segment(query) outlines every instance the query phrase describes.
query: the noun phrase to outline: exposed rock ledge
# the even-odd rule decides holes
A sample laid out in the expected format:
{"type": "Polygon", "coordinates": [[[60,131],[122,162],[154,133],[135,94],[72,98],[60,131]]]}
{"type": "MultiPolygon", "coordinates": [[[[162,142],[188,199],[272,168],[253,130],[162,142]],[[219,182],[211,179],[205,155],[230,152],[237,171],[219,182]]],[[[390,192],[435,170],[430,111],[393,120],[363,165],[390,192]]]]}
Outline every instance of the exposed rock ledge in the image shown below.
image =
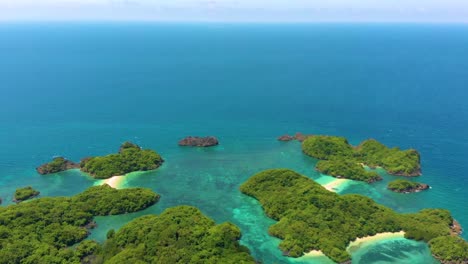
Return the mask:
{"type": "Polygon", "coordinates": [[[293,136],[291,136],[287,134],[283,135],[279,137],[278,138],[279,141],[289,141],[296,140],[300,142],[304,141],[307,138],[314,135],[305,135],[299,132],[298,132],[293,136]]]}
{"type": "Polygon", "coordinates": [[[452,236],[453,235],[461,235],[463,232],[463,230],[459,222],[454,219],[451,226],[450,227],[452,236]]]}
{"type": "Polygon", "coordinates": [[[212,136],[202,137],[195,137],[189,136],[179,141],[178,144],[181,146],[203,147],[206,147],[215,146],[219,144],[219,142],[217,138],[212,136]]]}

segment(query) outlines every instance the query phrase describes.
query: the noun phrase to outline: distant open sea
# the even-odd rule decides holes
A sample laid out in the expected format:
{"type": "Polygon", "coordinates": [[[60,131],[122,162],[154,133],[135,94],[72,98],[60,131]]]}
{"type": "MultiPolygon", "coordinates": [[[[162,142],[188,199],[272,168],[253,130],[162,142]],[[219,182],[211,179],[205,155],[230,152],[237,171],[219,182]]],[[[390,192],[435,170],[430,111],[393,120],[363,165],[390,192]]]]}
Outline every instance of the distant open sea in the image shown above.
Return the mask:
{"type": "MultiPolygon", "coordinates": [[[[386,191],[386,183],[396,176],[384,175],[384,181],[375,184],[353,183],[341,192],[364,194],[400,212],[411,212],[430,207],[448,208],[463,227],[468,227],[468,25],[353,24],[230,25],[218,24],[95,24],[91,23],[63,24],[26,23],[0,25],[0,195],[5,205],[10,204],[15,188],[31,185],[41,191],[41,196],[74,195],[93,185],[95,181],[75,171],[40,177],[34,168],[58,155],[78,161],[82,157],[116,152],[123,141],[129,140],[159,152],[166,161],[161,168],[153,172],[131,174],[124,185],[149,187],[163,196],[159,203],[139,213],[97,218],[98,228],[92,232],[91,239],[103,240],[108,229],[118,228],[135,217],[151,213],[159,213],[166,208],[183,204],[193,205],[218,222],[230,221],[239,226],[243,234],[241,242],[249,247],[255,257],[265,263],[330,263],[328,259],[294,260],[283,257],[277,247],[279,240],[268,236],[267,229],[274,221],[266,217],[258,202],[241,194],[237,187],[255,173],[268,168],[291,168],[314,179],[321,177],[313,168],[317,161],[302,154],[299,142],[278,142],[275,138],[286,133],[328,134],[346,136],[354,145],[367,138],[374,138],[390,146],[418,149],[421,153],[423,175],[416,180],[433,186],[429,191],[406,195],[386,191]],[[189,135],[213,135],[219,137],[220,145],[209,150],[177,147],[177,140],[189,135]]],[[[426,244],[403,239],[378,242],[353,254],[353,263],[405,263],[418,264],[435,263],[426,244]]],[[[462,236],[468,240],[468,231],[462,236]]]]}

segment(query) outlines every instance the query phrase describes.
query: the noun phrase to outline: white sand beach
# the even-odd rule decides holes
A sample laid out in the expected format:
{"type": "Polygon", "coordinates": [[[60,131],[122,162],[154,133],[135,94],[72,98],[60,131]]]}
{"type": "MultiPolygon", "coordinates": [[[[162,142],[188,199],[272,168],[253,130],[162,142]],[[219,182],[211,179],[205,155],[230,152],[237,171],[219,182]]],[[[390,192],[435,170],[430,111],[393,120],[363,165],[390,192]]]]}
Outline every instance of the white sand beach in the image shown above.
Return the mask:
{"type": "Polygon", "coordinates": [[[326,188],[328,190],[333,192],[337,192],[343,185],[349,181],[350,180],[344,179],[336,179],[323,185],[322,186],[326,188]]]}
{"type": "Polygon", "coordinates": [[[125,181],[126,176],[113,176],[113,177],[96,182],[95,186],[96,185],[100,185],[107,184],[113,188],[118,189],[122,188],[123,184],[125,181]]]}
{"type": "Polygon", "coordinates": [[[313,258],[317,257],[326,256],[321,252],[323,251],[317,250],[312,250],[312,251],[305,253],[303,257],[307,258],[309,257],[313,258]]]}
{"type": "Polygon", "coordinates": [[[370,236],[359,238],[352,242],[348,245],[347,250],[350,254],[351,253],[355,251],[364,246],[369,245],[378,241],[389,239],[398,238],[404,238],[405,232],[403,231],[399,231],[401,232],[389,232],[379,233],[373,236],[370,236]]]}

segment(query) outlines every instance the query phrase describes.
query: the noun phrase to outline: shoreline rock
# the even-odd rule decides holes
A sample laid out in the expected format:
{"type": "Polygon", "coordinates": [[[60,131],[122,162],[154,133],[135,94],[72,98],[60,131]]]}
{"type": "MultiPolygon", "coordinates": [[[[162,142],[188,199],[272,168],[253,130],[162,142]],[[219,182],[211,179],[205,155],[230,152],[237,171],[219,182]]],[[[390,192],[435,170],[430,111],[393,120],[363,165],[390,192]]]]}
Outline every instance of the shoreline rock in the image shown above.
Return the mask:
{"type": "Polygon", "coordinates": [[[436,256],[437,255],[432,254],[432,256],[436,259],[442,264],[468,264],[468,261],[453,261],[443,260],[436,256]]]}
{"type": "Polygon", "coordinates": [[[302,142],[309,137],[313,136],[315,135],[307,135],[300,133],[302,132],[298,132],[293,136],[291,136],[288,134],[283,135],[277,138],[278,141],[282,141],[286,142],[289,141],[296,140],[300,142],[302,142]]]}
{"type": "Polygon", "coordinates": [[[456,235],[457,236],[462,234],[463,233],[463,229],[459,222],[457,220],[453,219],[452,225],[450,227],[451,233],[452,235],[456,235]]]}
{"type": "Polygon", "coordinates": [[[36,168],[36,170],[39,174],[43,175],[55,173],[65,171],[71,169],[80,168],[80,164],[71,161],[62,157],[56,157],[50,162],[43,164],[36,168]]]}
{"type": "Polygon", "coordinates": [[[284,135],[283,135],[277,138],[278,141],[290,141],[295,140],[295,137],[291,136],[287,134],[286,134],[284,135]]]}
{"type": "Polygon", "coordinates": [[[196,137],[189,136],[179,141],[178,144],[180,146],[202,147],[208,147],[215,146],[219,144],[219,142],[217,138],[212,136],[202,137],[196,137]]]}

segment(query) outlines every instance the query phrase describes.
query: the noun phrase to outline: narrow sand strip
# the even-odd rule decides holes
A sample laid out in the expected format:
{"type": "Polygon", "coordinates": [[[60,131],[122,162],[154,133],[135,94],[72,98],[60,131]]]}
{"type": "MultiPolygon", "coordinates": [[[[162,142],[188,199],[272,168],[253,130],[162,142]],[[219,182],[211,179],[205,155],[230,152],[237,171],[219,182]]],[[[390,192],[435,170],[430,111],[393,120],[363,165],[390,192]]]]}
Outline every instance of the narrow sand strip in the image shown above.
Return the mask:
{"type": "Polygon", "coordinates": [[[337,192],[341,186],[347,182],[349,180],[345,179],[336,179],[326,184],[322,185],[322,186],[328,190],[333,192],[337,192]]]}
{"type": "Polygon", "coordinates": [[[361,238],[358,238],[354,241],[349,244],[346,250],[350,253],[354,252],[362,247],[367,246],[379,241],[388,239],[399,238],[404,238],[405,232],[403,231],[399,231],[401,232],[389,232],[379,233],[373,236],[369,236],[361,238]]]}
{"type": "MultiPolygon", "coordinates": [[[[369,236],[360,238],[358,238],[354,241],[350,242],[350,243],[346,249],[350,254],[352,254],[356,251],[365,246],[368,246],[379,241],[386,240],[386,239],[403,238],[405,234],[403,230],[399,232],[393,232],[395,233],[389,232],[379,233],[373,236],[369,236]]],[[[313,250],[305,254],[301,257],[297,259],[299,260],[304,260],[310,258],[324,257],[325,255],[319,250],[313,250]]]]}
{"type": "Polygon", "coordinates": [[[125,180],[125,176],[113,176],[113,177],[106,179],[100,181],[96,183],[96,185],[100,185],[107,184],[113,188],[118,189],[122,188],[122,186],[125,180]]]}
{"type": "Polygon", "coordinates": [[[301,257],[308,258],[312,258],[326,256],[321,252],[323,251],[317,250],[313,250],[309,252],[304,254],[305,255],[301,257]]]}

